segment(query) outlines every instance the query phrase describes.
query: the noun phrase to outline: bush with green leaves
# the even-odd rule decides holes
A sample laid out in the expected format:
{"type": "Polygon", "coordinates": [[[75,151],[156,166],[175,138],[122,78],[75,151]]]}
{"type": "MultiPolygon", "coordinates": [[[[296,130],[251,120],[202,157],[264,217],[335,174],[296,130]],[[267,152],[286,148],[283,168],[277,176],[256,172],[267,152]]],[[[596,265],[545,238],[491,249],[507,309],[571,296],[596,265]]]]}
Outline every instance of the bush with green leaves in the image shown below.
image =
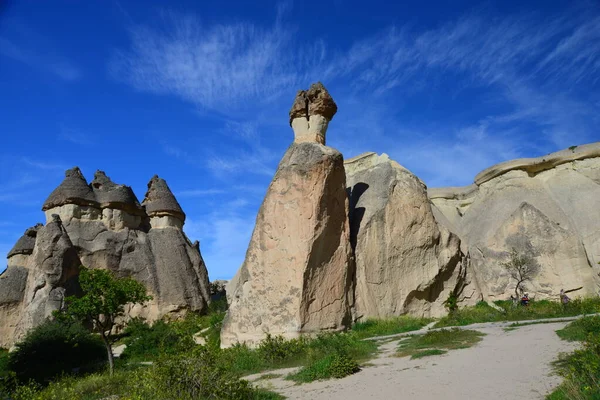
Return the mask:
{"type": "Polygon", "coordinates": [[[25,338],[17,344],[14,352],[10,353],[7,367],[16,374],[17,379],[21,382],[27,382],[31,379],[43,385],[58,375],[88,372],[104,367],[106,359],[106,350],[100,338],[92,334],[79,323],[64,323],[57,321],[47,321],[28,332],[25,338]]]}
{"type": "Polygon", "coordinates": [[[347,355],[343,354],[335,353],[316,359],[304,367],[300,369],[297,373],[289,375],[288,379],[298,382],[311,382],[316,380],[320,380],[334,378],[338,379],[355,373],[361,370],[356,361],[347,355]]]}
{"type": "Polygon", "coordinates": [[[145,321],[140,319],[132,319],[128,324],[123,333],[125,337],[123,341],[126,347],[121,356],[125,360],[130,361],[147,361],[155,359],[162,354],[175,354],[184,350],[189,343],[184,337],[175,330],[172,325],[161,320],[155,322],[151,325],[145,321]]]}

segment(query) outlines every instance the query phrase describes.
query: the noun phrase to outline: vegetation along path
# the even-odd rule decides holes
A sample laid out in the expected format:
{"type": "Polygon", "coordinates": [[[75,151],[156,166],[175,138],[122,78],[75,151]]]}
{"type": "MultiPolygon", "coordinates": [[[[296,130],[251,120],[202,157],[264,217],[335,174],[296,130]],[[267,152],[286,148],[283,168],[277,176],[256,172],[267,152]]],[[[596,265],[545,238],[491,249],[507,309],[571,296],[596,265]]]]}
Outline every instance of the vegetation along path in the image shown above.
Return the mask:
{"type": "MultiPolygon", "coordinates": [[[[401,337],[383,338],[379,356],[363,367],[362,372],[337,380],[321,381],[299,385],[279,377],[258,379],[256,383],[276,391],[291,399],[373,399],[396,398],[425,399],[509,399],[513,398],[542,399],[561,383],[561,378],[555,375],[551,364],[561,352],[572,352],[577,345],[560,339],[555,331],[564,327],[568,322],[552,322],[519,326],[515,329],[504,329],[511,323],[490,323],[473,325],[463,328],[474,329],[485,334],[480,342],[471,347],[448,351],[444,354],[412,359],[408,357],[397,357],[397,350],[400,342],[407,339],[401,337]]],[[[289,371],[275,371],[279,373],[289,371]]]]}

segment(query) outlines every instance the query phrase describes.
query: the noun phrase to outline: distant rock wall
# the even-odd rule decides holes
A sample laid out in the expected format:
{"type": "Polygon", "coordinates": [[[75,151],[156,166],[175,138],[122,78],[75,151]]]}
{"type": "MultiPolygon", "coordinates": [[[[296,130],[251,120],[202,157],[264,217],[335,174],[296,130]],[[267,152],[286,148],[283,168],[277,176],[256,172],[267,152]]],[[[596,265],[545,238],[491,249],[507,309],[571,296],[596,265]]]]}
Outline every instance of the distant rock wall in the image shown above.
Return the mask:
{"type": "Polygon", "coordinates": [[[515,283],[502,266],[512,248],[533,254],[542,267],[540,272],[526,287],[530,294],[539,298],[557,299],[561,289],[583,288],[571,294],[575,296],[598,295],[600,288],[600,192],[600,142],[574,147],[537,158],[509,161],[489,168],[477,175],[474,185],[463,188],[451,188],[429,189],[429,196],[434,205],[434,211],[444,216],[451,228],[463,240],[463,250],[470,254],[472,268],[483,296],[487,299],[507,299],[514,290],[515,283]]]}
{"type": "Polygon", "coordinates": [[[166,314],[179,314],[189,310],[204,312],[210,300],[208,274],[197,243],[191,243],[182,230],[185,219],[183,211],[164,180],[156,176],[149,182],[147,195],[141,205],[130,187],[113,183],[101,170],[97,172],[93,181],[89,185],[77,167],[66,172],[65,180],[50,194],[43,207],[47,220],[46,226],[39,224],[27,230],[8,254],[8,268],[0,277],[0,347],[9,346],[25,334],[27,330],[39,324],[56,309],[60,308],[64,297],[78,292],[77,277],[80,265],[111,270],[118,276],[131,277],[144,284],[154,299],[143,306],[136,306],[129,309],[130,316],[142,316],[152,321],[166,314]]]}

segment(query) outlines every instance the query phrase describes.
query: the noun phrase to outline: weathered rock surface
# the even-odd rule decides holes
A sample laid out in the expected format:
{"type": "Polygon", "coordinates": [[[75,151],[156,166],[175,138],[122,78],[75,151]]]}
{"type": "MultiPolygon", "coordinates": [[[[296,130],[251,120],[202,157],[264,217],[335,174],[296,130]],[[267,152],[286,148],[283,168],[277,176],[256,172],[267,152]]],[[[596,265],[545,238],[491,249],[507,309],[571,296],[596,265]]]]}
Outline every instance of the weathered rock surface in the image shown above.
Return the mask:
{"type": "Polygon", "coordinates": [[[408,313],[424,316],[439,316],[445,314],[443,303],[452,291],[462,300],[473,295],[472,290],[467,293],[463,290],[467,282],[467,261],[460,249],[460,239],[436,221],[427,196],[426,186],[416,176],[384,154],[367,153],[349,160],[345,164],[350,205],[351,235],[356,261],[355,319],[384,318],[408,313]]]}
{"type": "Polygon", "coordinates": [[[81,262],[76,250],[71,241],[67,232],[58,215],[54,215],[52,221],[38,231],[34,250],[25,267],[29,270],[18,322],[14,332],[16,337],[22,336],[30,329],[38,325],[50,316],[53,311],[61,308],[65,297],[79,293],[78,273],[81,262]]]}
{"type": "Polygon", "coordinates": [[[129,276],[144,284],[153,300],[144,306],[135,306],[129,310],[130,316],[140,316],[153,320],[169,313],[180,313],[189,310],[201,312],[206,310],[210,297],[207,270],[200,253],[198,242],[191,243],[182,230],[185,215],[165,181],[157,176],[153,177],[148,186],[148,193],[143,203],[149,210],[142,207],[130,187],[113,183],[103,171],[98,171],[89,186],[78,167],[67,171],[65,179],[44,204],[48,225],[29,228],[8,255],[8,268],[0,281],[0,330],[12,326],[0,340],[0,346],[10,345],[30,328],[40,323],[55,309],[60,306],[62,297],[69,289],[68,285],[75,272],[75,280],[80,265],[111,270],[119,276],[129,276]]]}
{"type": "Polygon", "coordinates": [[[475,184],[465,188],[452,188],[430,189],[429,196],[434,205],[434,211],[447,218],[452,231],[461,236],[464,251],[469,252],[477,284],[484,297],[490,299],[507,299],[514,290],[515,285],[500,263],[506,260],[511,247],[534,253],[542,268],[539,274],[526,286],[531,295],[541,298],[557,299],[561,289],[583,288],[573,296],[597,295],[600,288],[599,266],[600,256],[600,142],[567,149],[539,158],[510,161],[490,168],[477,175],[475,184]]]}
{"type": "MultiPolygon", "coordinates": [[[[281,161],[258,214],[255,227],[244,263],[226,289],[230,305],[221,334],[221,345],[227,347],[240,341],[253,346],[268,334],[294,338],[301,334],[324,330],[341,330],[351,322],[350,311],[352,300],[352,278],[353,258],[349,240],[348,205],[342,154],[324,145],[315,137],[312,142],[297,142],[291,145],[281,161]]],[[[306,116],[299,116],[291,122],[301,119],[306,120],[306,116]]]]}
{"type": "Polygon", "coordinates": [[[337,106],[333,99],[322,84],[319,82],[312,85],[307,91],[301,90],[297,94],[291,109],[289,113],[290,117],[290,124],[294,131],[295,136],[294,143],[304,143],[302,142],[325,144],[326,140],[325,134],[329,123],[337,111],[337,106]]]}

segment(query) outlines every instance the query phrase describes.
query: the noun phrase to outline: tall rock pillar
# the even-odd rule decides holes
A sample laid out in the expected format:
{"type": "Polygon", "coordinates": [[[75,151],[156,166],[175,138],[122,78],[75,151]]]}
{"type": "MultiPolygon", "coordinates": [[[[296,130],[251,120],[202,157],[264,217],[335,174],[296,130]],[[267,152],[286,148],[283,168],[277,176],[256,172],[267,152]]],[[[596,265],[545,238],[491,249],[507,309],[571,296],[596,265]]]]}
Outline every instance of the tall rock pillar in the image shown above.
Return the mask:
{"type": "Polygon", "coordinates": [[[268,334],[294,338],[302,334],[324,330],[342,330],[350,323],[350,308],[352,301],[352,275],[353,257],[349,239],[348,206],[345,172],[341,153],[325,145],[325,134],[329,122],[337,110],[336,104],[321,83],[311,85],[310,90],[298,92],[290,113],[290,124],[294,130],[295,140],[283,157],[260,209],[244,263],[228,287],[229,310],[221,332],[221,345],[227,347],[239,342],[254,346],[268,334]]]}

